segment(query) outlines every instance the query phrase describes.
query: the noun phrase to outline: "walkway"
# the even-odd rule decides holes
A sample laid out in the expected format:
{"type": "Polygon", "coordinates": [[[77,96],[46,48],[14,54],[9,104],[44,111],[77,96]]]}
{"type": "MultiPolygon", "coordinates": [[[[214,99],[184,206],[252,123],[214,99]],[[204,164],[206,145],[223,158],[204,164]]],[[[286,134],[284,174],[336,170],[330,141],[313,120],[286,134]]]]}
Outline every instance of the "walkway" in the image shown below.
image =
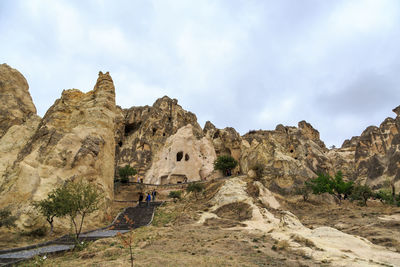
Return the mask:
{"type": "MultiPolygon", "coordinates": [[[[116,217],[112,224],[107,227],[83,233],[79,236],[79,241],[91,241],[114,236],[119,232],[124,233],[136,228],[149,225],[152,221],[156,207],[160,206],[164,202],[151,202],[149,207],[147,207],[145,202],[135,207],[128,207],[116,217]],[[127,216],[133,223],[131,226],[126,220],[127,216]]],[[[75,239],[68,235],[66,235],[55,240],[48,242],[26,247],[4,250],[0,250],[0,266],[11,266],[16,263],[29,259],[38,255],[41,256],[43,255],[63,252],[74,249],[75,239]]]]}

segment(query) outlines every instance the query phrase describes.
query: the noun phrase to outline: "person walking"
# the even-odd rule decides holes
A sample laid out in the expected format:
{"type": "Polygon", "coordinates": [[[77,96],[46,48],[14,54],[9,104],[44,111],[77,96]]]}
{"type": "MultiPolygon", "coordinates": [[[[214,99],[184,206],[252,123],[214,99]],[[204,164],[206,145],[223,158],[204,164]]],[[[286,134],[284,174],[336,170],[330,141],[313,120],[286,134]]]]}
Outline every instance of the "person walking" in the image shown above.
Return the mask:
{"type": "Polygon", "coordinates": [[[143,201],[144,196],[142,192],[139,192],[139,206],[140,206],[142,201],[143,201]]]}
{"type": "Polygon", "coordinates": [[[150,206],[151,196],[149,192],[148,191],[146,199],[147,205],[148,208],[150,206]]]}
{"type": "Polygon", "coordinates": [[[154,202],[156,198],[157,192],[155,189],[153,189],[152,194],[152,201],[154,202]]]}

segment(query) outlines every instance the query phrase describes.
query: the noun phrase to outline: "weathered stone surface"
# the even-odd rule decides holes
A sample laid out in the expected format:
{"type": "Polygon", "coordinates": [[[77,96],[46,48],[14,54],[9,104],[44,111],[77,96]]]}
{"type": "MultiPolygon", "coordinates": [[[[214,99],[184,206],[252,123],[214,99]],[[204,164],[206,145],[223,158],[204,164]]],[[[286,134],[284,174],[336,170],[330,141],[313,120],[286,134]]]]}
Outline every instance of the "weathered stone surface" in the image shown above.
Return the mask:
{"type": "MultiPolygon", "coordinates": [[[[207,121],[204,127],[203,132],[208,139],[211,140],[215,149],[217,156],[224,155],[229,155],[238,161],[240,160],[241,152],[241,146],[242,138],[238,132],[234,128],[230,127],[226,127],[225,129],[217,129],[211,122],[207,121]]],[[[235,174],[240,172],[240,166],[238,166],[231,172],[235,174]]]]}
{"type": "MultiPolygon", "coordinates": [[[[31,201],[36,201],[46,197],[49,191],[69,180],[85,179],[97,185],[104,193],[107,200],[112,200],[113,194],[114,161],[115,149],[115,126],[114,122],[115,114],[115,91],[112,79],[108,73],[104,74],[100,72],[97,82],[93,90],[87,93],[83,93],[76,89],[64,90],[60,99],[56,100],[54,104],[47,112],[30,139],[22,144],[18,155],[13,163],[1,177],[0,194],[0,207],[11,205],[17,213],[19,226],[29,227],[36,222],[30,214],[31,210],[31,201]]],[[[22,125],[30,129],[35,129],[36,120],[22,125]]],[[[12,126],[9,131],[14,130],[12,126]]]]}
{"type": "Polygon", "coordinates": [[[213,173],[213,163],[216,158],[215,150],[211,142],[205,137],[198,139],[194,134],[192,125],[188,124],[177,131],[177,133],[168,138],[165,142],[163,148],[158,151],[154,157],[153,164],[146,174],[145,181],[147,183],[158,184],[164,184],[191,181],[204,180],[210,177],[213,173]]]}
{"type": "MultiPolygon", "coordinates": [[[[395,186],[400,190],[400,183],[396,178],[400,172],[400,123],[399,115],[395,119],[391,118],[387,118],[381,123],[379,127],[373,126],[367,127],[360,136],[353,137],[351,140],[346,140],[340,149],[336,149],[335,152],[330,151],[328,155],[333,165],[336,170],[345,170],[345,173],[350,179],[362,184],[366,183],[375,189],[381,188],[388,181],[395,182],[395,186]]],[[[399,107],[392,110],[398,115],[399,107]]]]}
{"type": "Polygon", "coordinates": [[[36,110],[28,90],[29,86],[26,80],[21,73],[6,64],[1,64],[0,67],[0,138],[6,133],[8,129],[14,125],[21,125],[32,115],[36,114],[36,110]]]}
{"type": "Polygon", "coordinates": [[[330,166],[328,157],[326,156],[327,150],[323,142],[319,140],[319,133],[308,123],[304,121],[299,123],[299,127],[285,127],[282,125],[278,125],[275,131],[251,131],[243,136],[243,141],[241,147],[241,154],[240,163],[242,172],[246,173],[257,164],[264,166],[264,180],[268,183],[272,190],[282,193],[286,193],[292,190],[294,185],[299,184],[308,179],[316,176],[316,173],[330,171],[330,166]]]}
{"type": "Polygon", "coordinates": [[[186,111],[178,104],[177,100],[164,96],[156,101],[152,107],[148,106],[140,107],[134,107],[125,110],[119,111],[118,121],[124,121],[118,125],[116,136],[117,145],[116,150],[116,166],[123,166],[128,164],[138,170],[140,177],[144,177],[153,162],[154,155],[162,148],[163,148],[167,138],[177,133],[178,129],[190,124],[193,128],[193,134],[198,138],[203,137],[202,129],[197,122],[197,118],[193,113],[186,111]]]}

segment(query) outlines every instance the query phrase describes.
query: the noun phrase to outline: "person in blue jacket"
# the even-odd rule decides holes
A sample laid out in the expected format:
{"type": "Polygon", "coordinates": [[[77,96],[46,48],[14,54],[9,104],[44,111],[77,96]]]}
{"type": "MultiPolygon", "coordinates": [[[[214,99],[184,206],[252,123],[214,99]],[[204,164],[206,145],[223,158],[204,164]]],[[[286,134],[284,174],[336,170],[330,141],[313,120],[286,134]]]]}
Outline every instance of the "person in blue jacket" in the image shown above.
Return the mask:
{"type": "Polygon", "coordinates": [[[147,205],[148,207],[151,200],[151,196],[149,192],[148,191],[146,198],[147,205]]]}

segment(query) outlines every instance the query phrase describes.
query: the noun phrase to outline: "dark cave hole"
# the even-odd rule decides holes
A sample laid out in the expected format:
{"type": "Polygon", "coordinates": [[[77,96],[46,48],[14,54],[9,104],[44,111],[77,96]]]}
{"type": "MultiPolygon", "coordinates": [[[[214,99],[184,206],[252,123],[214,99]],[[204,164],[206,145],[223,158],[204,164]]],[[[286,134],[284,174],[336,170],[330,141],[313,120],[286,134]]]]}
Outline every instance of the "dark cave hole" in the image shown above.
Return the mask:
{"type": "Polygon", "coordinates": [[[177,161],[181,161],[183,157],[183,152],[181,151],[177,153],[177,161]]]}

